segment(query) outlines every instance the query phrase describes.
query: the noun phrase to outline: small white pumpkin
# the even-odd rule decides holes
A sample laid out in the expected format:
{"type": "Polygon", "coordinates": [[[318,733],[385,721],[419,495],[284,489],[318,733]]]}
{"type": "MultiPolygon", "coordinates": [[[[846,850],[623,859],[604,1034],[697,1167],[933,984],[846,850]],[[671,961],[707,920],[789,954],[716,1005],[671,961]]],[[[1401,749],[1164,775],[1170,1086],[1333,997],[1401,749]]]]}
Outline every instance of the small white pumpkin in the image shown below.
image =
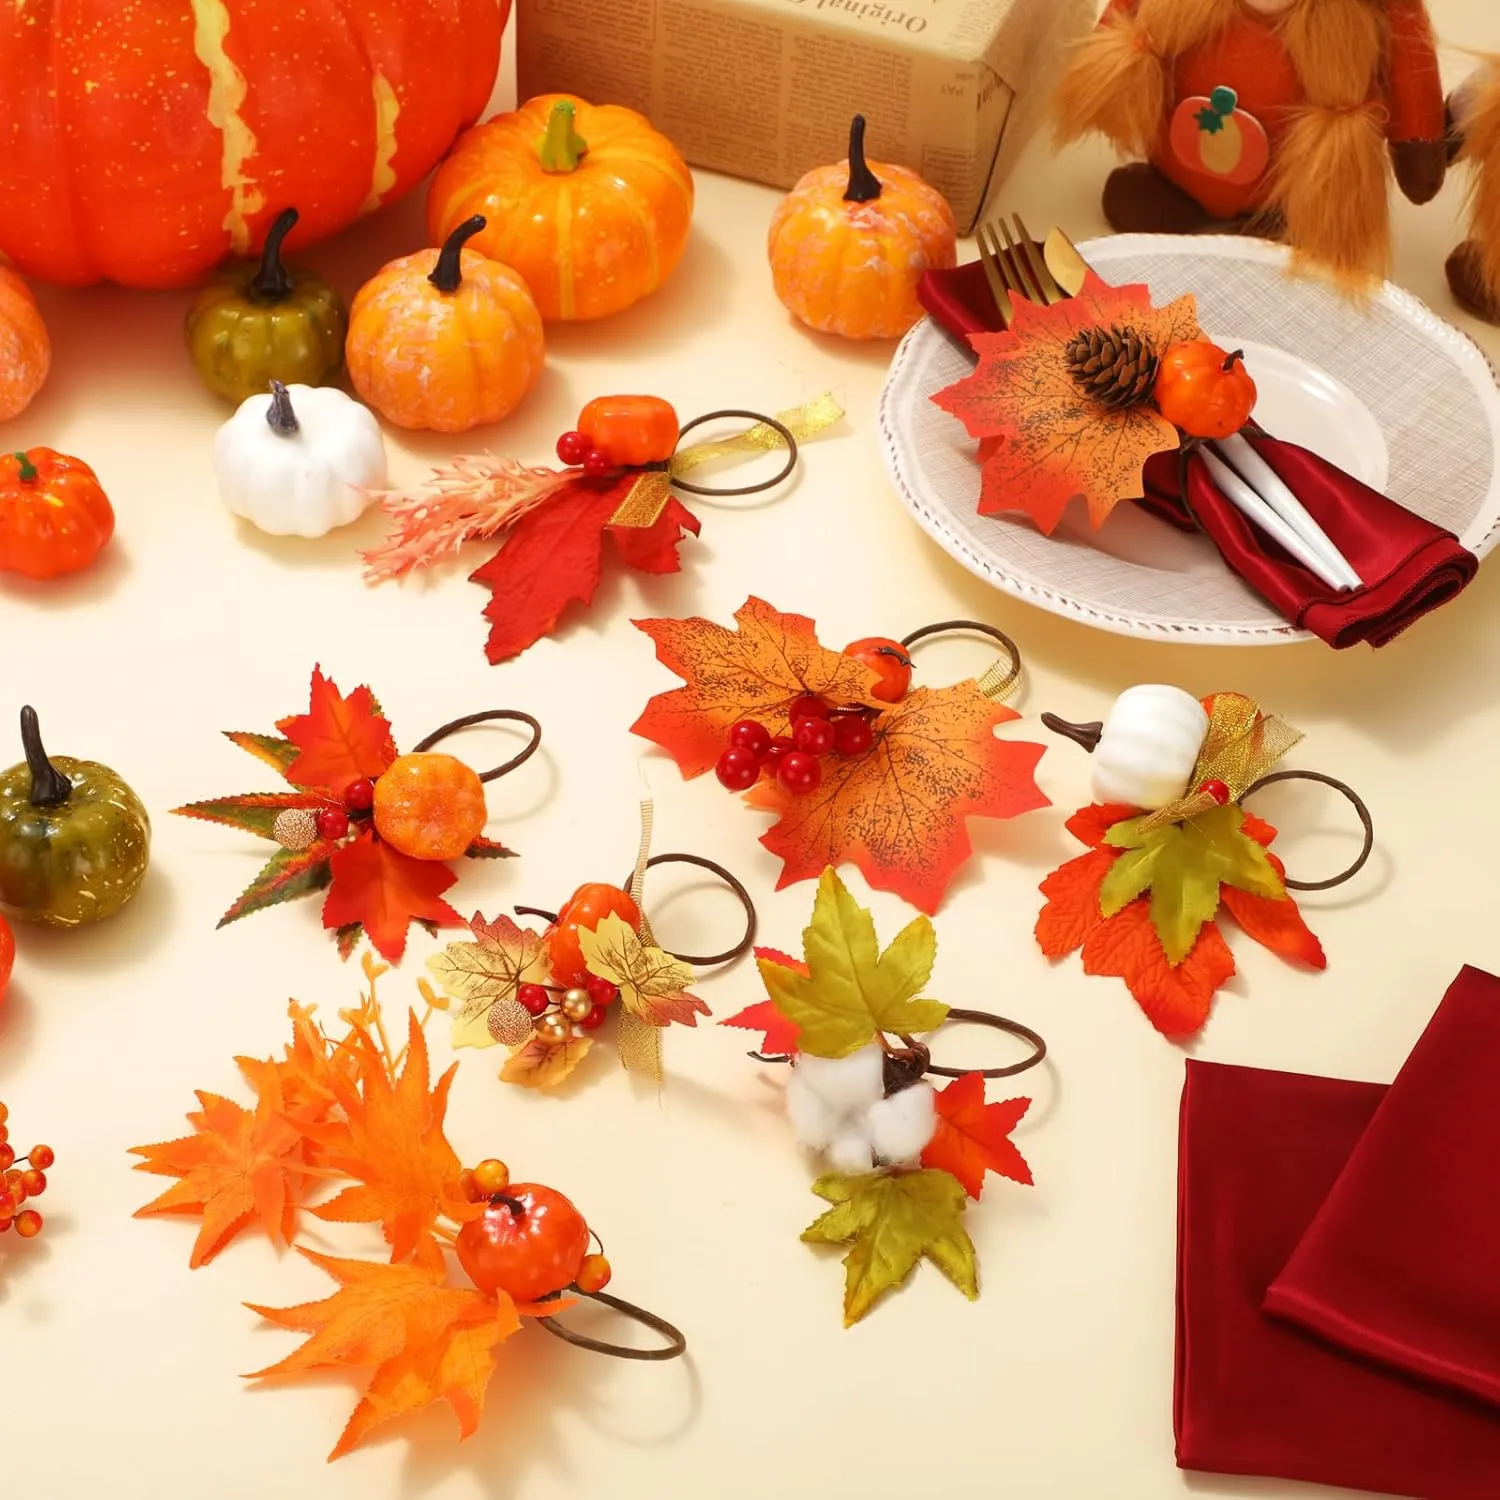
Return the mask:
{"type": "Polygon", "coordinates": [[[387,481],[387,461],[380,427],[372,412],[336,388],[273,383],[272,391],[248,397],[214,437],[214,467],[221,496],[228,509],[269,534],[319,537],[358,518],[387,481]]]}
{"type": "Polygon", "coordinates": [[[1092,758],[1092,789],[1097,802],[1122,804],[1152,812],[1168,805],[1185,794],[1210,722],[1200,702],[1178,687],[1159,685],[1137,685],[1119,695],[1106,718],[1092,758]]]}

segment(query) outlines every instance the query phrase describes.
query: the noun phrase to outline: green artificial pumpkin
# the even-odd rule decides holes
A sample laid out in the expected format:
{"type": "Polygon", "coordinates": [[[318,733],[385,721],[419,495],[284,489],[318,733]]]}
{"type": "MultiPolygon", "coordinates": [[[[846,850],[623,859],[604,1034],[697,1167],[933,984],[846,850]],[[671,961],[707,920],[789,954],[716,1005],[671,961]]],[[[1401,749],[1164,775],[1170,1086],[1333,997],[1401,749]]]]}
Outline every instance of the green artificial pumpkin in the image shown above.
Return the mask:
{"type": "Polygon", "coordinates": [[[287,208],[270,227],[259,262],[242,262],[229,266],[198,294],[188,313],[184,330],[190,354],[201,379],[209,389],[235,404],[270,389],[271,381],[315,386],[331,383],[342,366],[348,309],[328,283],[303,270],[289,270],[281,260],[281,245],[299,217],[295,208],[287,208]]]}
{"type": "Polygon", "coordinates": [[[150,830],[148,814],[134,792],[111,768],[65,756],[49,759],[43,747],[36,712],[28,706],[21,711],[21,734],[27,760],[0,775],[0,914],[54,927],[72,927],[99,921],[114,914],[137,894],[148,865],[150,830]]]}

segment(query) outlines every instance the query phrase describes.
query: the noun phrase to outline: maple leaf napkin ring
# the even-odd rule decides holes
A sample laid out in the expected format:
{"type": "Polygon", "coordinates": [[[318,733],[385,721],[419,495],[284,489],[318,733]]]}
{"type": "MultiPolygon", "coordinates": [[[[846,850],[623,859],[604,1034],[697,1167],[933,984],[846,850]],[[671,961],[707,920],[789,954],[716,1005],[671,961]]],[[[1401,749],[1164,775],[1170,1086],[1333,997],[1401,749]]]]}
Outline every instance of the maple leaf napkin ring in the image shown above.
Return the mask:
{"type": "Polygon", "coordinates": [[[328,1297],[285,1309],[248,1304],[268,1322],[309,1336],[292,1354],[249,1378],[260,1379],[322,1369],[370,1370],[368,1384],[329,1458],[341,1458],[383,1423],[446,1400],[465,1439],[478,1429],[498,1347],[531,1322],[577,1347],[631,1360],[666,1361],[685,1353],[686,1337],[666,1319],[604,1291],[613,1274],[598,1236],[570,1200],[546,1184],[513,1182],[503,1161],[488,1157],[467,1170],[445,1134],[446,1105],[457,1063],[432,1084],[425,1028],[433,1013],[409,1013],[406,1044],[393,1050],[375,990],[386,968],[365,956],[368,991],[358,1006],[339,1013],[347,1031],[336,1041],[315,1021],[313,1007],[291,1005],[292,1040],[280,1057],[236,1060],[256,1102],[250,1107],[201,1091],[188,1137],[132,1149],[137,1170],[178,1179],[135,1217],[196,1217],[201,1221],[189,1266],[204,1265],[243,1231],[258,1224],[277,1246],[291,1246],[338,1285],[328,1297]],[[329,1224],[378,1224],[391,1248],[389,1261],[335,1257],[296,1243],[303,1211],[329,1224]],[[582,1299],[591,1299],[658,1334],[660,1345],[614,1344],[574,1330],[559,1319],[582,1299]],[[314,1189],[332,1184],[342,1190],[313,1202],[314,1189]],[[450,1284],[450,1256],[467,1282],[450,1284]]]}
{"type": "Polygon", "coordinates": [[[447,862],[456,858],[504,858],[512,852],[483,834],[487,813],[484,786],[523,765],[541,745],[541,727],[532,715],[515,709],[486,710],[451,721],[421,740],[409,754],[398,754],[389,723],[367,685],[346,696],[315,666],[308,712],[280,720],[277,735],[230,731],[226,737],[279,772],[293,788],[292,792],[243,794],[190,803],[173,811],[185,817],[226,824],[281,846],[219,922],[221,926],[272,905],[326,889],[322,918],[346,958],[364,934],[381,956],[394,963],[402,958],[410,922],[433,928],[464,924],[442,895],[458,880],[447,862]],[[459,730],[494,722],[517,722],[530,730],[530,742],[506,762],[482,773],[434,747],[459,730]]]}
{"type": "Polygon", "coordinates": [[[814,622],[751,597],[735,616],[735,630],[703,618],[638,620],[634,624],[653,640],[658,659],[686,684],[651,698],[632,730],[665,749],[688,779],[713,769],[723,785],[777,820],[760,841],[783,861],[778,889],[837,865],[854,863],[874,888],[894,892],[927,913],[935,912],[953,875],[972,853],[966,825],[970,817],[1008,818],[1047,804],[1033,777],[1044,747],[996,737],[995,727],[1020,717],[1004,703],[1021,675],[1020,650],[1003,632],[975,621],[943,621],[896,639],[870,636],[836,652],[818,642],[814,622]],[[1000,643],[1006,655],[980,676],[942,688],[912,687],[912,646],[947,631],[977,633],[1000,643]]]}
{"type": "Polygon", "coordinates": [[[416,489],[385,492],[379,502],[394,524],[388,540],[364,556],[367,582],[380,583],[451,556],[467,541],[501,539],[500,549],[470,577],[493,594],[483,613],[491,625],[485,653],[492,664],[511,659],[548,634],[571,604],[589,605],[600,580],[606,535],[626,565],[653,575],[679,571],[679,542],[701,530],[698,519],[673,492],[721,498],[756,494],[777,487],[791,476],[799,462],[799,445],[827,431],[843,417],[843,408],[827,393],[804,406],[772,417],[739,408],[709,412],[679,427],[675,410],[657,396],[599,397],[582,408],[577,428],[561,435],[556,449],[564,468],[529,467],[508,459],[460,456],[416,489]],[[741,485],[710,486],[687,477],[712,463],[784,452],[784,465],[768,478],[741,485]],[[752,424],[729,435],[685,445],[681,440],[700,426],[738,419],[752,424]]]}
{"type": "Polygon", "coordinates": [[[614,1010],[618,1017],[616,1037],[621,1063],[630,1071],[661,1081],[661,1032],[673,1022],[695,1027],[698,1015],[710,1015],[708,1006],[690,991],[696,969],[730,963],[752,947],[758,918],[750,893],[734,875],[710,859],[687,853],[649,854],[652,817],[650,802],[642,804],[642,835],[635,869],[623,886],[594,881],[580,886],[558,912],[517,905],[517,916],[540,918],[550,924],[544,933],[521,927],[507,915],[488,921],[477,913],[470,925],[473,940],[454,942],[428,960],[429,970],[448,999],[454,1003],[452,1043],[457,1048],[505,1045],[511,1052],[499,1075],[503,1081],[541,1090],[554,1089],[570,1077],[592,1047],[595,1036],[614,1010]],[[738,900],[745,914],[745,932],[732,947],[707,956],[670,953],[657,945],[644,910],[643,891],[647,870],[666,864],[689,864],[718,876],[738,900]]]}
{"type": "Polygon", "coordinates": [[[971,1300],[979,1295],[975,1250],[961,1219],[968,1199],[979,1199],[987,1170],[1030,1186],[1032,1173],[1010,1137],[1032,1102],[1024,1097],[987,1104],[984,1080],[1014,1076],[1043,1062],[1047,1045],[1033,1029],[988,1012],[953,1008],[921,996],[933,969],[937,939],[930,919],[919,915],[881,953],[871,913],[859,906],[832,868],[820,878],[811,924],[804,931],[804,960],[757,948],[757,960],[769,997],[721,1023],[764,1033],[763,1047],[750,1056],[792,1065],[785,1106],[798,1141],[834,1169],[814,1182],[813,1192],[833,1205],[802,1234],[807,1243],[851,1246],[845,1258],[845,1326],[862,1319],[883,1293],[902,1284],[920,1259],[928,1258],[971,1300]],[[1031,1051],[1021,1062],[978,1070],[935,1065],[921,1035],[957,1022],[989,1026],[1023,1039],[1031,1051]],[[931,1075],[954,1080],[939,1092],[924,1080],[931,1075]]]}
{"type": "Polygon", "coordinates": [[[1374,848],[1373,820],[1365,803],[1349,785],[1318,771],[1273,769],[1302,738],[1301,733],[1238,693],[1218,693],[1200,701],[1177,687],[1141,684],[1120,695],[1104,722],[1077,725],[1044,713],[1042,722],[1092,753],[1094,804],[1075,813],[1065,826],[1089,851],[1056,869],[1040,886],[1046,900],[1034,931],[1041,949],[1055,959],[1081,948],[1085,973],[1121,977],[1154,1026],[1169,1038],[1193,1035],[1205,1024],[1215,991],[1235,973],[1234,959],[1217,920],[1222,909],[1253,939],[1284,958],[1319,970],[1327,966],[1322,946],[1306,924],[1290,892],[1331,889],[1358,875],[1374,848]],[[1263,787],[1286,780],[1307,780],[1335,789],[1353,805],[1363,829],[1362,847],[1348,868],[1326,880],[1293,880],[1269,847],[1278,831],[1244,806],[1263,787]]]}

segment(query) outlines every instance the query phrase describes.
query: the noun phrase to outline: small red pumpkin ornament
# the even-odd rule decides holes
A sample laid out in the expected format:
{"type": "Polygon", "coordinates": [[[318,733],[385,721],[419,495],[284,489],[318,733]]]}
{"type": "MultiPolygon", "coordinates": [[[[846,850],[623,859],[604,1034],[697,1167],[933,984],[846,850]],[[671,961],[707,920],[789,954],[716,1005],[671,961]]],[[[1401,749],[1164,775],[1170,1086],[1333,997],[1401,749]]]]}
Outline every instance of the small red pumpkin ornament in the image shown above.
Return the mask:
{"type": "Polygon", "coordinates": [[[0,572],[12,572],[36,580],[46,580],[88,567],[111,537],[114,527],[114,513],[94,471],[85,462],[46,447],[0,456],[0,572]]]}
{"type": "Polygon", "coordinates": [[[1244,367],[1242,350],[1228,353],[1208,340],[1196,340],[1172,346],[1162,358],[1154,390],[1155,401],[1162,415],[1191,437],[1203,439],[1223,439],[1237,433],[1249,419],[1257,399],[1256,385],[1244,367]]]}

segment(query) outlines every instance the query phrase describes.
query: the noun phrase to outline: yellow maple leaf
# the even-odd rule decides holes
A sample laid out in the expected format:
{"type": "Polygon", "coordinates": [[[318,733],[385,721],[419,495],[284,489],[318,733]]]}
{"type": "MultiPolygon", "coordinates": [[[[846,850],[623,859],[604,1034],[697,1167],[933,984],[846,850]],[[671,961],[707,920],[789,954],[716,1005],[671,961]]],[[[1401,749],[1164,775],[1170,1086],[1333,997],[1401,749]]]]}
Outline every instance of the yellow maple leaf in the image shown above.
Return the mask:
{"type": "Polygon", "coordinates": [[[549,976],[541,936],[502,915],[489,924],[477,913],[470,925],[475,941],[450,942],[443,951],[427,959],[427,966],[444,993],[461,1004],[453,1015],[452,1046],[482,1048],[496,1045],[487,1023],[494,1004],[514,999],[521,983],[545,983],[549,976]]]}
{"type": "Polygon", "coordinates": [[[675,1021],[694,1027],[697,1015],[710,1015],[709,1007],[686,990],[694,978],[692,967],[657,947],[644,943],[627,921],[614,912],[609,914],[591,931],[581,928],[577,936],[588,972],[618,986],[622,1004],[643,1022],[660,1027],[675,1021]]]}
{"type": "Polygon", "coordinates": [[[516,1049],[504,1065],[499,1075],[502,1081],[545,1091],[557,1087],[571,1075],[592,1046],[592,1038],[585,1036],[571,1036],[560,1044],[551,1044],[534,1036],[516,1049]]]}

